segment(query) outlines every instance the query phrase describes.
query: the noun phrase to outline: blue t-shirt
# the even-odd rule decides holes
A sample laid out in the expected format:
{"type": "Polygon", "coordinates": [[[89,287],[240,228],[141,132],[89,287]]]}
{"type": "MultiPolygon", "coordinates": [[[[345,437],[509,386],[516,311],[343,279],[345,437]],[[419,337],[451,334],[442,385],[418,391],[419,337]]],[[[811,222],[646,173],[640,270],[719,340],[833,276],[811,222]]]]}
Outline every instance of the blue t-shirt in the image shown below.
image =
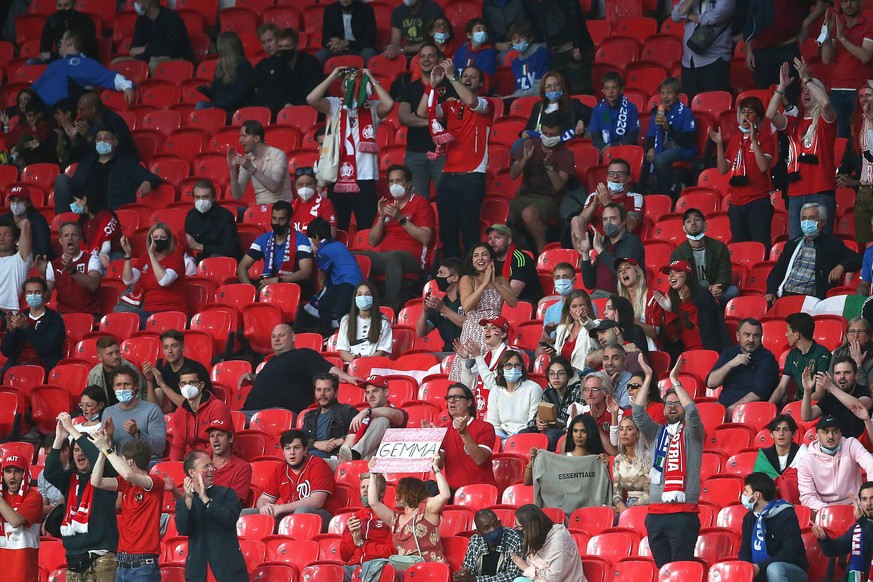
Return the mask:
{"type": "Polygon", "coordinates": [[[335,240],[323,241],[319,244],[316,256],[317,268],[326,274],[326,286],[336,286],[342,284],[349,284],[356,286],[364,279],[357,261],[345,245],[335,240]]]}
{"type": "MultiPolygon", "coordinates": [[[[671,130],[667,132],[663,132],[661,127],[656,124],[655,120],[657,109],[653,111],[646,137],[654,139],[654,149],[656,154],[668,149],[681,148],[675,142],[675,136],[671,136],[672,132],[687,133],[696,133],[696,123],[693,113],[690,108],[681,103],[681,101],[677,101],[671,109],[666,111],[665,114],[671,130]]],[[[695,155],[696,147],[690,148],[683,148],[695,155]]]]}
{"type": "Polygon", "coordinates": [[[300,261],[304,259],[312,259],[312,251],[310,243],[307,237],[293,228],[282,244],[275,244],[274,239],[275,235],[271,232],[265,233],[256,239],[246,253],[250,257],[255,261],[264,259],[264,267],[262,271],[262,277],[274,277],[280,273],[289,274],[296,271],[300,261]],[[272,245],[272,257],[265,256],[272,245]],[[289,250],[288,245],[293,240],[294,247],[289,250]],[[290,263],[285,265],[286,253],[290,263]],[[290,254],[294,253],[293,260],[290,254]]]}
{"type": "Polygon", "coordinates": [[[593,110],[589,127],[591,134],[597,134],[601,136],[605,145],[615,145],[624,137],[627,131],[634,131],[638,132],[640,128],[638,109],[623,94],[620,101],[612,108],[605,98],[597,104],[593,110]]]}
{"type": "Polygon", "coordinates": [[[464,68],[471,66],[475,66],[488,76],[492,77],[496,74],[497,58],[497,51],[491,45],[486,45],[475,50],[471,49],[471,43],[468,42],[458,48],[453,59],[453,63],[457,71],[459,77],[462,73],[464,68]]]}
{"type": "Polygon", "coordinates": [[[869,283],[873,278],[873,246],[870,246],[865,250],[862,261],[861,275],[860,273],[861,280],[869,283]]]}
{"type": "Polygon", "coordinates": [[[511,62],[511,68],[516,84],[516,89],[517,93],[525,93],[538,94],[541,80],[550,69],[551,61],[551,52],[543,45],[534,45],[534,50],[526,57],[519,56],[511,62]]]}

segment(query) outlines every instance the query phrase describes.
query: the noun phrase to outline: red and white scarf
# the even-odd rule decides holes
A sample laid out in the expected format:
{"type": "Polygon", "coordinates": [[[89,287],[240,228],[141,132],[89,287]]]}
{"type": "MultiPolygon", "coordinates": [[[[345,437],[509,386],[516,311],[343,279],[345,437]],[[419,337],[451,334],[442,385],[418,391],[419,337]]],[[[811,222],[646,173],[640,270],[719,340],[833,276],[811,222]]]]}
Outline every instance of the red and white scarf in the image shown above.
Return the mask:
{"type": "Polygon", "coordinates": [[[686,463],[684,445],[684,434],[685,422],[663,425],[658,438],[654,461],[654,465],[650,475],[651,482],[657,484],[663,479],[664,486],[662,496],[662,503],[685,503],[686,463]]]}
{"type": "Polygon", "coordinates": [[[443,126],[437,118],[436,111],[439,100],[438,95],[440,89],[428,84],[427,91],[427,106],[429,129],[432,140],[436,147],[435,152],[428,152],[428,159],[435,159],[445,153],[445,144],[454,140],[454,136],[443,126]]]}
{"type": "Polygon", "coordinates": [[[342,146],[337,181],[334,188],[334,192],[351,193],[360,191],[357,180],[356,142],[358,151],[365,153],[377,153],[376,132],[371,110],[367,101],[368,91],[370,84],[368,77],[356,75],[345,80],[345,96],[340,111],[340,126],[342,133],[342,146]],[[356,115],[350,115],[351,111],[356,111],[356,115]]]}
{"type": "Polygon", "coordinates": [[[65,513],[60,529],[62,536],[67,537],[82,533],[88,533],[88,523],[93,502],[93,488],[91,484],[89,475],[83,475],[73,470],[71,478],[65,513]],[[79,480],[84,477],[86,479],[80,500],[79,496],[79,480]]]}
{"type": "Polygon", "coordinates": [[[730,185],[735,186],[745,186],[749,184],[749,179],[746,172],[745,155],[750,143],[750,138],[744,135],[740,137],[740,141],[736,156],[732,163],[730,173],[730,185]]]}
{"type": "MultiPolygon", "coordinates": [[[[0,468],[0,472],[8,466],[22,469],[23,472],[22,480],[17,493],[13,494],[5,495],[7,488],[4,481],[0,487],[0,493],[11,508],[17,511],[23,502],[26,495],[30,487],[31,477],[28,464],[25,468],[20,467],[18,463],[8,462],[14,460],[18,457],[10,454],[5,457],[4,462],[0,468]]],[[[0,535],[4,534],[6,521],[0,513],[0,535]]]]}
{"type": "Polygon", "coordinates": [[[788,133],[789,143],[787,161],[788,181],[796,181],[800,179],[800,164],[819,165],[818,153],[819,145],[819,137],[818,124],[820,115],[814,114],[810,125],[806,131],[802,133],[802,122],[798,120],[792,132],[788,133]]]}

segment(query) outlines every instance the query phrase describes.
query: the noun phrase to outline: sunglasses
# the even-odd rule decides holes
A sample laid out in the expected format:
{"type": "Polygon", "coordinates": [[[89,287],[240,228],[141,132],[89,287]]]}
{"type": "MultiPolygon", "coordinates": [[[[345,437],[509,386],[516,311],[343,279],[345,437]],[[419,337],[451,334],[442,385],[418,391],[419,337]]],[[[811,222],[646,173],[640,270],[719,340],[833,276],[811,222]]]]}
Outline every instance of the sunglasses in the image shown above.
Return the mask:
{"type": "Polygon", "coordinates": [[[631,383],[627,384],[627,386],[628,389],[638,389],[642,387],[642,384],[638,383],[631,383]]]}
{"type": "Polygon", "coordinates": [[[300,177],[304,175],[314,177],[315,175],[312,167],[305,167],[295,168],[295,177],[300,177]]]}

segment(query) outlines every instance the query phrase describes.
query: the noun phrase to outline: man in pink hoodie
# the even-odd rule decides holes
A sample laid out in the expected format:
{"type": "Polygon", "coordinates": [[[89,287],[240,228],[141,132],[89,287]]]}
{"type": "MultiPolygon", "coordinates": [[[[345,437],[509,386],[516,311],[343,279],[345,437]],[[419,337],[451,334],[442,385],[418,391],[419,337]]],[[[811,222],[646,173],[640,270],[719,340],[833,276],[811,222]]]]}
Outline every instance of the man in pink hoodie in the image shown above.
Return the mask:
{"type": "Polygon", "coordinates": [[[809,452],[800,462],[798,469],[799,490],[801,503],[816,512],[825,506],[831,504],[853,504],[853,498],[862,483],[861,474],[862,470],[870,474],[873,469],[873,457],[857,439],[850,437],[843,437],[839,422],[832,414],[821,417],[816,426],[817,441],[810,445],[809,452]]]}

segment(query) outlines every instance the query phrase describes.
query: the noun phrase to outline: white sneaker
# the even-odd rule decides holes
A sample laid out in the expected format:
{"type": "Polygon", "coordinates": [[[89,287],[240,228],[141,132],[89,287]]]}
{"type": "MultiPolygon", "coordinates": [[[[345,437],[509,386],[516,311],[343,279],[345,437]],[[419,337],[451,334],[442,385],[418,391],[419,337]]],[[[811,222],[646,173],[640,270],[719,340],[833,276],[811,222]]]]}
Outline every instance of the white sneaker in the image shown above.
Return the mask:
{"type": "Polygon", "coordinates": [[[337,456],[341,462],[347,462],[353,460],[352,448],[349,446],[344,444],[340,448],[337,456]]]}

